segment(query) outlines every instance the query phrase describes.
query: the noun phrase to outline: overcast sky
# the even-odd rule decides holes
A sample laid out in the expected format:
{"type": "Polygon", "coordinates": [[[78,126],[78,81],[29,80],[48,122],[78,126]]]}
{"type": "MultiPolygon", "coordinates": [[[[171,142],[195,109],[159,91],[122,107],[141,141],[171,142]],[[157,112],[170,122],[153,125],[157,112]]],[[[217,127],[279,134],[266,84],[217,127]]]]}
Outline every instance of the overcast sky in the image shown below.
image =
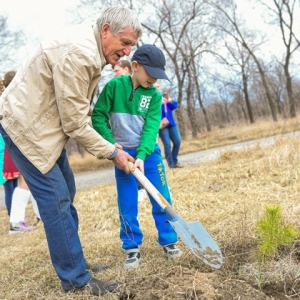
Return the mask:
{"type": "MultiPolygon", "coordinates": [[[[69,19],[68,16],[67,9],[74,8],[81,0],[0,0],[1,15],[3,12],[9,16],[9,24],[14,28],[22,28],[25,33],[30,34],[34,37],[40,38],[57,28],[60,28],[68,24],[69,19]]],[[[250,13],[252,9],[250,4],[248,4],[248,0],[238,0],[238,4],[242,12],[248,15],[251,15],[251,19],[253,23],[258,25],[262,21],[259,15],[259,10],[257,7],[255,14],[250,13]]]]}
{"type": "Polygon", "coordinates": [[[66,9],[74,7],[78,4],[79,0],[0,0],[1,15],[3,13],[9,17],[8,22],[13,29],[20,28],[27,34],[30,34],[34,37],[40,38],[48,33],[67,24],[68,19],[66,9]]]}
{"type": "MultiPolygon", "coordinates": [[[[74,8],[81,0],[0,0],[1,15],[3,13],[7,14],[9,18],[8,22],[12,29],[22,28],[23,31],[32,39],[39,39],[45,37],[56,29],[66,26],[70,20],[68,17],[67,9],[74,8]]],[[[261,8],[257,5],[253,9],[253,4],[249,4],[249,0],[237,0],[238,7],[245,16],[246,22],[251,24],[251,27],[255,26],[261,29],[264,24],[264,21],[261,15],[261,8]]]]}
{"type": "MultiPolygon", "coordinates": [[[[7,14],[8,18],[8,23],[12,30],[16,30],[20,28],[24,31],[28,38],[28,44],[19,51],[19,55],[15,58],[23,61],[33,49],[36,45],[38,40],[45,38],[57,29],[62,28],[70,23],[70,16],[67,11],[67,10],[75,7],[81,0],[0,0],[0,4],[1,14],[7,14]]],[[[249,0],[238,0],[237,3],[241,13],[245,16],[245,22],[248,26],[260,30],[267,27],[264,24],[264,20],[267,15],[266,11],[263,11],[261,6],[255,5],[257,6],[253,7],[254,4],[249,4],[249,0]]],[[[279,28],[273,27],[271,34],[272,38],[267,49],[265,47],[264,54],[268,56],[277,51],[282,44],[282,38],[279,28]]],[[[300,23],[298,19],[294,21],[300,23]]]]}

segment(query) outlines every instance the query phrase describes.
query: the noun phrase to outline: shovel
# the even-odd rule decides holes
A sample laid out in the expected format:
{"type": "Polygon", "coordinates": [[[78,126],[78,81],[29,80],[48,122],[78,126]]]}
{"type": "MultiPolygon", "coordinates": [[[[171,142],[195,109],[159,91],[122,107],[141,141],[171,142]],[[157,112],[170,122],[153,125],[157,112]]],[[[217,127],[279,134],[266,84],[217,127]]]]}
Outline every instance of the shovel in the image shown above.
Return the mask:
{"type": "MultiPolygon", "coordinates": [[[[186,246],[187,246],[194,255],[203,261],[203,262],[212,267],[218,269],[221,267],[223,260],[222,253],[214,239],[210,235],[199,221],[189,222],[185,222],[179,215],[175,210],[167,201],[162,195],[145,176],[137,167],[132,173],[161,207],[165,212],[173,221],[168,221],[186,246]]],[[[132,169],[133,165],[130,161],[129,164],[130,171],[132,169]]]]}

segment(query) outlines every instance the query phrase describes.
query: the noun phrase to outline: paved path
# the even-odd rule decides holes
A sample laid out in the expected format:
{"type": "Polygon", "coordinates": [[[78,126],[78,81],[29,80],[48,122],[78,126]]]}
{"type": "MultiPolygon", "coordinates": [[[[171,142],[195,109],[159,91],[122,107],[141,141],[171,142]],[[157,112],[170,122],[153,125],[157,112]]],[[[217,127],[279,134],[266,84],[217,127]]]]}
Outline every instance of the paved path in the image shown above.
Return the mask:
{"type": "MultiPolygon", "coordinates": [[[[230,149],[235,150],[244,150],[251,147],[258,145],[265,147],[273,144],[277,140],[283,137],[300,137],[300,131],[291,133],[253,140],[225,146],[210,149],[192,153],[179,156],[179,160],[181,164],[186,166],[196,164],[207,161],[216,159],[220,154],[224,150],[230,149]]],[[[114,172],[113,168],[109,169],[75,174],[75,178],[77,190],[82,190],[96,186],[100,184],[107,184],[114,183],[114,172]]],[[[4,208],[4,195],[3,186],[0,186],[0,208],[4,208]]]]}

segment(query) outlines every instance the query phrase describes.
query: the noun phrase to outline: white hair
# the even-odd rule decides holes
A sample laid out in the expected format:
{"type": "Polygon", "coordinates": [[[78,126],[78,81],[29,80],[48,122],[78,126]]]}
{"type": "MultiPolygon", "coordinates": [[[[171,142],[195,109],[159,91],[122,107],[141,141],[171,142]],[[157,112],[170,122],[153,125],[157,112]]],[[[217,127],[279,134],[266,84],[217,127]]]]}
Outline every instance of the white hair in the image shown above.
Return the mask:
{"type": "Polygon", "coordinates": [[[102,10],[96,22],[99,32],[103,25],[107,22],[110,26],[110,30],[114,36],[123,31],[127,28],[132,28],[133,31],[137,33],[139,38],[142,34],[142,27],[138,18],[137,14],[133,11],[131,9],[120,6],[111,6],[102,10]]]}

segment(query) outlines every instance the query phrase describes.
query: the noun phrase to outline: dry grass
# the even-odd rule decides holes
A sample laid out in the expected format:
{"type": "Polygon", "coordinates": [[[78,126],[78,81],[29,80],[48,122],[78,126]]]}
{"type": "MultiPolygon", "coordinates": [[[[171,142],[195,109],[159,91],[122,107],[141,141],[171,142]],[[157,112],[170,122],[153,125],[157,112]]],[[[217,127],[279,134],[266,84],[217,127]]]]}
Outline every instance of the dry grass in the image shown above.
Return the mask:
{"type": "MultiPolygon", "coordinates": [[[[182,140],[180,151],[180,154],[185,154],[193,152],[226,145],[271,136],[300,130],[300,123],[297,118],[293,119],[279,119],[279,121],[275,123],[273,121],[259,120],[254,124],[248,125],[244,123],[232,124],[230,126],[222,128],[214,128],[212,132],[208,133],[200,133],[195,139],[191,135],[187,135],[186,139],[182,140]]],[[[106,168],[112,164],[106,160],[98,160],[89,153],[85,153],[83,158],[79,154],[71,155],[70,158],[70,163],[75,173],[86,171],[96,170],[106,168]]],[[[163,150],[161,141],[159,138],[159,143],[163,150]]]]}
{"type": "Polygon", "coordinates": [[[195,139],[189,136],[183,142],[179,153],[183,154],[207,149],[246,141],[281,134],[295,131],[300,130],[300,123],[298,119],[280,119],[275,123],[270,120],[259,120],[255,123],[251,125],[243,123],[231,124],[229,126],[222,128],[214,128],[211,132],[207,133],[207,132],[199,134],[197,138],[195,139]]]}
{"type": "MultiPolygon", "coordinates": [[[[97,277],[106,280],[117,280],[127,284],[126,293],[130,291],[135,294],[135,299],[239,299],[232,291],[233,284],[244,291],[256,291],[256,296],[241,299],[296,299],[295,295],[300,291],[298,285],[300,268],[296,253],[297,244],[281,250],[279,257],[263,266],[258,265],[255,258],[256,237],[254,230],[255,224],[262,213],[265,204],[280,204],[285,221],[300,229],[300,204],[299,200],[300,184],[300,140],[295,138],[282,138],[272,146],[265,148],[256,147],[245,151],[224,151],[218,160],[191,166],[181,169],[168,169],[167,174],[175,208],[186,221],[199,220],[216,240],[220,246],[224,255],[224,264],[221,270],[212,270],[195,257],[179,242],[185,254],[177,261],[165,260],[161,247],[156,243],[157,233],[150,213],[151,209],[148,201],[140,203],[139,219],[144,233],[144,240],[142,248],[142,260],[139,268],[131,271],[123,271],[124,251],[120,248],[118,212],[116,202],[115,185],[100,186],[77,193],[75,202],[79,213],[80,223],[80,234],[86,257],[92,263],[100,262],[109,264],[112,268],[97,277]],[[267,284],[271,285],[273,293],[280,292],[280,296],[271,298],[262,297],[257,290],[267,284]],[[276,290],[274,285],[280,283],[280,287],[276,290]]],[[[66,294],[59,289],[60,284],[50,262],[42,223],[35,232],[12,236],[8,236],[8,220],[6,212],[3,208],[0,212],[1,224],[0,228],[1,244],[0,267],[1,271],[0,299],[90,299],[88,294],[66,294]]],[[[120,294],[108,294],[101,299],[119,299],[120,294]]],[[[29,206],[28,215],[34,217],[29,206]]]]}

